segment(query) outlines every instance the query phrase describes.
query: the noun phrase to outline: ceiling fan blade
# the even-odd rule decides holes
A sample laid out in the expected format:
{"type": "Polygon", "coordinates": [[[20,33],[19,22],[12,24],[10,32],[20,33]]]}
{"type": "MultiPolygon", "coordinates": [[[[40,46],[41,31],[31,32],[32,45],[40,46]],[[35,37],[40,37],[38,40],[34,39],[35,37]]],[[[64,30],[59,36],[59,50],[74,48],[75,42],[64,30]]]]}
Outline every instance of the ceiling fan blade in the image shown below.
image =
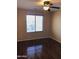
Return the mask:
{"type": "Polygon", "coordinates": [[[60,7],[49,7],[52,8],[60,9],[60,7]]]}

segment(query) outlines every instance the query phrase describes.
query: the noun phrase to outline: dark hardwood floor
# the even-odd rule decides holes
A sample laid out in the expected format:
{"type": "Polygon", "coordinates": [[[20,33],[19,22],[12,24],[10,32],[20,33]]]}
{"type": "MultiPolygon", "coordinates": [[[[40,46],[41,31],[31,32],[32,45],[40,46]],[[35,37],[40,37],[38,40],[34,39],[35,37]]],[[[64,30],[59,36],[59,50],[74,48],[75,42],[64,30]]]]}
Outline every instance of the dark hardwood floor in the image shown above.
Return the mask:
{"type": "Polygon", "coordinates": [[[49,38],[44,38],[42,39],[32,40],[26,41],[22,41],[17,43],[17,59],[61,59],[61,44],[57,42],[56,41],[49,38]]]}

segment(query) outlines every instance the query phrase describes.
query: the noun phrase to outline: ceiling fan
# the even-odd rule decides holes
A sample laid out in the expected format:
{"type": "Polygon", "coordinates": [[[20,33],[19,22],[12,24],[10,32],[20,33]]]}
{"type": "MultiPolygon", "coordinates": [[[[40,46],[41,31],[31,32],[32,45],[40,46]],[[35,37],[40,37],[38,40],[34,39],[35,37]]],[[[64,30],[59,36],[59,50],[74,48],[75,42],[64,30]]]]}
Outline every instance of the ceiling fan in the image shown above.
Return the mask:
{"type": "Polygon", "coordinates": [[[44,1],[43,4],[43,9],[47,11],[51,11],[51,8],[56,9],[60,9],[60,7],[56,7],[52,5],[54,4],[49,1],[44,1]]]}

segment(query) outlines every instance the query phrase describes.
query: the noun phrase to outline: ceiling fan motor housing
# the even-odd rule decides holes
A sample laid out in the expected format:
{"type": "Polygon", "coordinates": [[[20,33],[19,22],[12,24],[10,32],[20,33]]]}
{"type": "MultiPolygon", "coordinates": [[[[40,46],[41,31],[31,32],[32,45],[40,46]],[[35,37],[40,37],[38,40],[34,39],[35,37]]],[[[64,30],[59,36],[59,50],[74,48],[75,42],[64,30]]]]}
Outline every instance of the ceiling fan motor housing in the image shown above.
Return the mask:
{"type": "Polygon", "coordinates": [[[44,1],[44,6],[50,5],[50,2],[48,1],[44,1]]]}

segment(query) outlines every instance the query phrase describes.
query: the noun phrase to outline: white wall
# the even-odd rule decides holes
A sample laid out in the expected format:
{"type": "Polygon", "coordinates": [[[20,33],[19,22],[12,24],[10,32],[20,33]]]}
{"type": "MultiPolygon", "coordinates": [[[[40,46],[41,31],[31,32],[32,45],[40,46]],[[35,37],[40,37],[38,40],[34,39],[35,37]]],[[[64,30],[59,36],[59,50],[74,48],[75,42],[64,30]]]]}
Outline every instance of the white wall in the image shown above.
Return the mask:
{"type": "Polygon", "coordinates": [[[51,36],[53,39],[54,37],[56,41],[61,42],[61,11],[55,11],[57,12],[53,12],[52,15],[52,21],[51,26],[52,24],[52,31],[51,36]]]}

